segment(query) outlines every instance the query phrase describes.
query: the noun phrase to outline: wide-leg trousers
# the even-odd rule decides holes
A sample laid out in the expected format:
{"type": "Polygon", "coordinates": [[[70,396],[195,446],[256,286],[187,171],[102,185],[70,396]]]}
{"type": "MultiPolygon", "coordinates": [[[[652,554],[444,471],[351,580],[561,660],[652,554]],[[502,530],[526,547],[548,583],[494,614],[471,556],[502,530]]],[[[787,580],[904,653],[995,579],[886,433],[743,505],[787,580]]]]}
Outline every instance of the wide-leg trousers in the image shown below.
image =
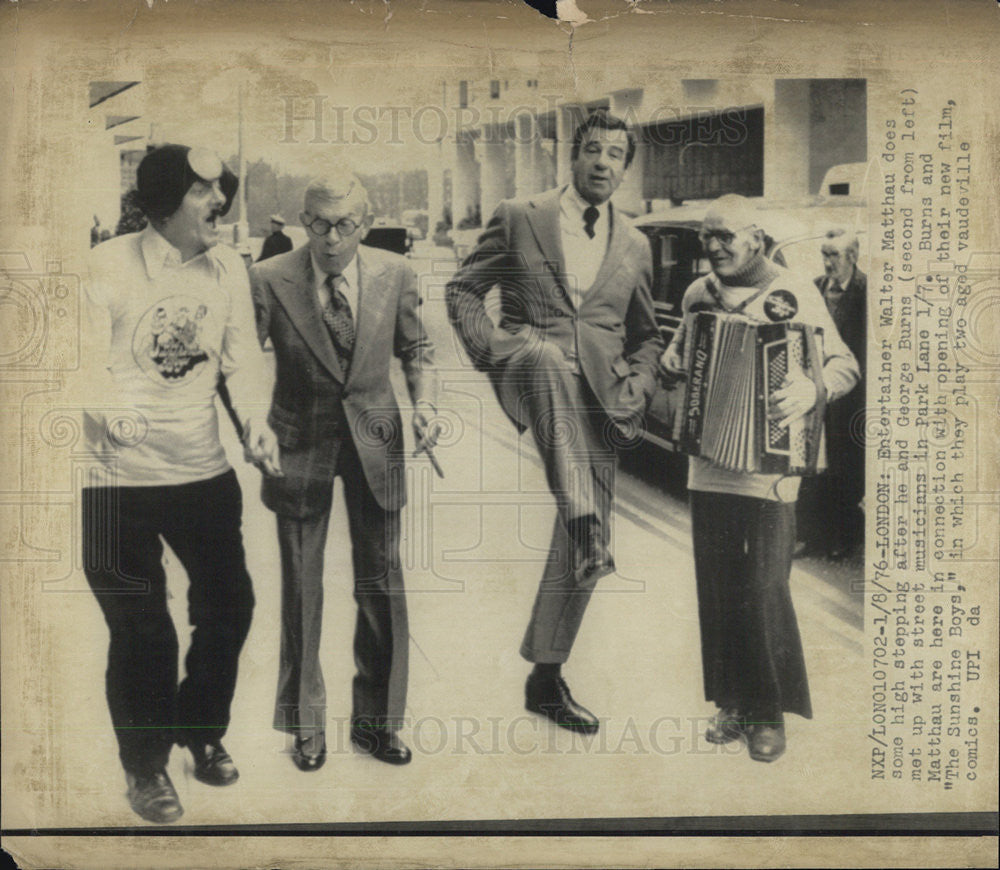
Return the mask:
{"type": "Polygon", "coordinates": [[[148,774],[165,766],[173,742],[187,745],[219,740],[227,731],[237,675],[238,658],[250,625],[254,603],[251,580],[247,572],[241,532],[242,499],[235,473],[231,469],[216,478],[181,485],[84,488],[83,493],[84,572],[110,630],[106,677],[106,694],[123,766],[132,773],[148,774]],[[192,631],[182,683],[178,686],[178,637],[167,606],[166,577],[162,562],[164,540],[174,552],[188,575],[188,616],[192,631]]]}
{"type": "Polygon", "coordinates": [[[721,708],[734,707],[747,714],[768,717],[789,711],[811,719],[812,712],[803,650],[789,587],[792,549],[795,538],[795,504],[721,493],[694,491],[690,494],[705,696],[721,708]]]}

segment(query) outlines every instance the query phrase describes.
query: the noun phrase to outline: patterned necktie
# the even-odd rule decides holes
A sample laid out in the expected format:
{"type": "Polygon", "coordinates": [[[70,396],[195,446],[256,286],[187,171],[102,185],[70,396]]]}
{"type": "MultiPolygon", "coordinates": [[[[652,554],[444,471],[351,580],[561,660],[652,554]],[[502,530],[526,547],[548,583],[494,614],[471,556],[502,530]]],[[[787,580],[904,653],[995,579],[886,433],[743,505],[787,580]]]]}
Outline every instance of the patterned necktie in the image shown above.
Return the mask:
{"type": "Polygon", "coordinates": [[[355,339],[355,326],[349,302],[340,289],[346,282],[342,275],[329,274],[326,279],[325,284],[329,291],[329,300],[322,313],[323,319],[333,341],[342,369],[346,372],[350,365],[355,339]]]}
{"type": "Polygon", "coordinates": [[[584,220],[584,228],[588,238],[593,239],[595,236],[594,226],[600,215],[599,210],[591,204],[585,209],[583,214],[584,220]]]}

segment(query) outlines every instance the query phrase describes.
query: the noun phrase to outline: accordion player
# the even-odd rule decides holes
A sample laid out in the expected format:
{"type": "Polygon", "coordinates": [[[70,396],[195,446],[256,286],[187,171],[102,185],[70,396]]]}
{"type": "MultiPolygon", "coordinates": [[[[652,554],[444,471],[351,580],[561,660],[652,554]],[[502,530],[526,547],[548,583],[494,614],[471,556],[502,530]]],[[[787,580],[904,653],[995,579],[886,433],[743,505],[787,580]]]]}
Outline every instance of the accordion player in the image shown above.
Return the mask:
{"type": "Polygon", "coordinates": [[[826,467],[823,425],[826,392],[823,382],[823,329],[800,322],[758,322],[740,314],[702,311],[695,314],[685,346],[687,381],[683,402],[675,420],[674,437],[682,451],[732,471],[791,475],[814,474],[826,467]],[[774,392],[781,387],[786,375],[798,371],[816,383],[818,401],[808,413],[786,426],[771,418],[770,409],[774,392]]]}

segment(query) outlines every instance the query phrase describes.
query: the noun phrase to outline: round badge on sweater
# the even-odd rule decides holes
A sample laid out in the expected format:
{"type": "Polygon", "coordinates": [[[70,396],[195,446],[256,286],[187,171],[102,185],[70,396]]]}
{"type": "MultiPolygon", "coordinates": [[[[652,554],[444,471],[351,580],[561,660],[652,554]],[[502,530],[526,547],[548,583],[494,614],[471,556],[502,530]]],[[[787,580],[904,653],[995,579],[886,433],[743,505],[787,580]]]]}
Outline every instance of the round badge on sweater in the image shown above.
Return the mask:
{"type": "Polygon", "coordinates": [[[776,322],[791,319],[798,311],[798,303],[795,295],[788,290],[778,289],[768,294],[763,303],[764,312],[769,319],[776,322]]]}

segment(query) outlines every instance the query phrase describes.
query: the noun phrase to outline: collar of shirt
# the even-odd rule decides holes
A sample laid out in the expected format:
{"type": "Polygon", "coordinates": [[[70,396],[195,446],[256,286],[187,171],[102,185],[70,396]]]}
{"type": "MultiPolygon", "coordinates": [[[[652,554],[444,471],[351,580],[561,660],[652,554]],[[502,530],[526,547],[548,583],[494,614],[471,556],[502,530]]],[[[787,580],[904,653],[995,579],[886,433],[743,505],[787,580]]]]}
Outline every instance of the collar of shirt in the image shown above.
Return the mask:
{"type": "Polygon", "coordinates": [[[839,288],[836,294],[838,296],[845,292],[847,288],[853,279],[854,275],[854,269],[852,268],[851,273],[843,283],[834,277],[827,277],[823,293],[831,293],[835,286],[839,288]]]}
{"type": "Polygon", "coordinates": [[[221,266],[219,259],[212,254],[211,248],[183,263],[179,251],[149,223],[143,231],[140,245],[147,273],[151,279],[156,280],[163,271],[188,267],[207,267],[218,270],[221,266]]]}
{"type": "MultiPolygon", "coordinates": [[[[584,211],[592,205],[584,199],[571,183],[564,191],[560,198],[560,208],[563,221],[562,231],[587,238],[584,229],[584,211]]],[[[595,240],[602,236],[606,241],[609,222],[610,203],[608,201],[596,206],[599,216],[595,224],[595,240]]]]}
{"type": "MultiPolygon", "coordinates": [[[[353,316],[357,318],[360,289],[360,279],[359,258],[356,253],[342,273],[345,283],[341,285],[340,289],[350,305],[353,316]]],[[[329,290],[326,285],[327,273],[323,271],[310,252],[314,277],[314,288],[321,312],[329,302],[329,290]]]]}

